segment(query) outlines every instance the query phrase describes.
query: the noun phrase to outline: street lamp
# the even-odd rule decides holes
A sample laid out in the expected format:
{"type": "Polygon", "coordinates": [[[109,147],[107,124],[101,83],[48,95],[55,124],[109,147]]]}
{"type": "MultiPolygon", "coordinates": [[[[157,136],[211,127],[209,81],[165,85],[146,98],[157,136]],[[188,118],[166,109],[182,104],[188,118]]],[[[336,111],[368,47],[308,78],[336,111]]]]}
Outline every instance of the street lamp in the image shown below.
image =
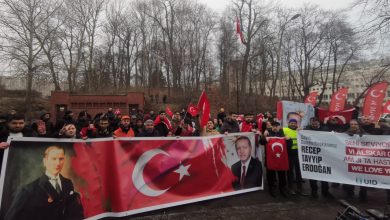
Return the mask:
{"type": "MultiPolygon", "coordinates": [[[[279,75],[281,71],[281,64],[280,66],[281,58],[281,54],[282,40],[285,29],[287,24],[291,21],[296,19],[302,15],[300,14],[296,14],[293,16],[288,20],[281,26],[280,34],[280,38],[277,53],[277,69],[275,78],[277,78],[279,75]]],[[[275,85],[273,85],[273,88],[276,88],[276,79],[275,81],[275,85]]],[[[273,92],[275,93],[275,89],[273,92]]]]}

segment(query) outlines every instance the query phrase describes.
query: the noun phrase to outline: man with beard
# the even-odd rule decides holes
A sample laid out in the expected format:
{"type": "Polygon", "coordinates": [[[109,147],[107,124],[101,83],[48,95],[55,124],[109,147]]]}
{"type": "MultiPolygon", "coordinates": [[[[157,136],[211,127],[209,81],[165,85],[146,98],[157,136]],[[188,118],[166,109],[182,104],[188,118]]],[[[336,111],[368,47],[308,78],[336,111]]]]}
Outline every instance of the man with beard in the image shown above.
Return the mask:
{"type": "Polygon", "coordinates": [[[7,141],[8,137],[33,137],[37,136],[35,132],[25,126],[25,119],[24,115],[20,114],[16,114],[14,115],[10,115],[8,116],[6,129],[0,132],[0,171],[1,173],[1,169],[4,151],[9,145],[6,141],[7,141]]]}
{"type": "Polygon", "coordinates": [[[118,129],[114,131],[113,136],[116,137],[134,137],[135,135],[133,129],[131,128],[131,124],[130,117],[126,115],[122,116],[120,124],[118,129]]]}
{"type": "Polygon", "coordinates": [[[340,123],[339,124],[340,120],[337,116],[335,117],[333,116],[332,115],[326,123],[326,127],[327,127],[329,131],[333,131],[335,132],[342,133],[346,131],[346,126],[344,124],[340,123]]]}
{"type": "Polygon", "coordinates": [[[362,131],[368,134],[375,135],[380,135],[382,134],[382,130],[380,128],[376,128],[375,125],[370,118],[371,117],[366,116],[362,116],[360,123],[360,127],[362,131]]]}
{"type": "Polygon", "coordinates": [[[298,123],[297,119],[293,118],[291,118],[288,122],[288,127],[283,128],[283,131],[286,137],[287,143],[289,162],[289,170],[287,174],[288,179],[288,183],[290,190],[290,194],[294,195],[295,194],[297,193],[304,196],[307,196],[307,194],[303,192],[302,185],[303,182],[300,170],[300,167],[298,155],[298,143],[297,139],[298,131],[298,123]],[[296,184],[296,188],[295,190],[294,183],[296,184]]]}
{"type": "Polygon", "coordinates": [[[109,122],[108,118],[104,117],[99,120],[95,129],[93,128],[95,127],[88,127],[87,132],[87,137],[90,138],[101,138],[112,137],[112,133],[109,129],[110,122],[109,122]]]}
{"type": "Polygon", "coordinates": [[[238,115],[235,112],[231,112],[230,114],[226,116],[225,120],[221,128],[221,134],[233,133],[240,132],[239,124],[238,124],[237,119],[238,115]]]}
{"type": "Polygon", "coordinates": [[[137,118],[136,121],[135,126],[134,124],[133,129],[136,137],[137,136],[138,136],[139,133],[143,131],[144,123],[142,119],[141,118],[137,118]]]}
{"type": "Polygon", "coordinates": [[[256,130],[255,124],[253,120],[254,119],[254,115],[250,113],[248,113],[244,115],[244,120],[240,125],[240,131],[243,132],[255,132],[256,130]]]}
{"type": "Polygon", "coordinates": [[[159,137],[160,135],[156,129],[155,131],[154,125],[154,121],[150,119],[149,119],[145,121],[144,126],[145,127],[143,131],[139,133],[137,137],[159,137]]]}

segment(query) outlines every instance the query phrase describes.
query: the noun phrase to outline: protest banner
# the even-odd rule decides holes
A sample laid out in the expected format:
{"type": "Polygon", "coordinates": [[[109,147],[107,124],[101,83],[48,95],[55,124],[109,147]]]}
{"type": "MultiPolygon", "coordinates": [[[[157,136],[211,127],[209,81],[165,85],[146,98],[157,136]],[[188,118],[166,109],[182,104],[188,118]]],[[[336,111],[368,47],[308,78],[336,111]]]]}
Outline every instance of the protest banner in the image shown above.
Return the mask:
{"type": "Polygon", "coordinates": [[[325,181],[362,186],[390,189],[390,136],[365,135],[361,136],[357,135],[352,136],[342,133],[311,131],[303,130],[299,132],[298,139],[300,167],[303,178],[325,181]]]}
{"type": "Polygon", "coordinates": [[[232,134],[203,137],[159,138],[131,138],[115,139],[109,138],[81,140],[75,139],[13,138],[10,142],[10,147],[6,150],[1,179],[0,219],[58,219],[62,217],[76,219],[99,219],[105,217],[120,217],[163,208],[253,191],[263,189],[262,168],[261,161],[254,158],[255,153],[254,134],[250,133],[232,134]],[[241,175],[241,162],[245,159],[249,160],[245,178],[241,175]]]}

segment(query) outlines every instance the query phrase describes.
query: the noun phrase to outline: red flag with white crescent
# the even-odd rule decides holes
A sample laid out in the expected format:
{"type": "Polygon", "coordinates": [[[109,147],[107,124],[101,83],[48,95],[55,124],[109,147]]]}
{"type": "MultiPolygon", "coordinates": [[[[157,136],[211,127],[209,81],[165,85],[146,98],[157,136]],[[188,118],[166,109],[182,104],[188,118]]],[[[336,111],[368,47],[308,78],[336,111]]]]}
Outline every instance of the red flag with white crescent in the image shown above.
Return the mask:
{"type": "Polygon", "coordinates": [[[211,109],[210,108],[210,104],[206,93],[205,90],[203,90],[199,99],[198,104],[198,109],[202,112],[202,116],[200,122],[200,126],[202,127],[206,125],[210,117],[210,113],[211,109]]]}
{"type": "Polygon", "coordinates": [[[306,98],[304,102],[304,103],[308,103],[314,106],[316,105],[317,98],[318,94],[318,92],[314,91],[310,93],[306,98]]]}
{"type": "Polygon", "coordinates": [[[382,114],[390,114],[390,100],[388,100],[383,107],[383,111],[382,114]]]}
{"type": "Polygon", "coordinates": [[[258,130],[262,133],[263,132],[262,130],[262,126],[264,118],[264,115],[260,113],[260,115],[259,113],[256,117],[257,126],[258,130]]]}
{"type": "Polygon", "coordinates": [[[239,34],[240,39],[242,44],[245,44],[245,41],[243,33],[241,28],[241,24],[239,19],[237,16],[236,21],[236,33],[239,34]]]}
{"type": "Polygon", "coordinates": [[[173,116],[173,112],[171,110],[167,105],[166,108],[166,112],[171,118],[173,116]]]}
{"type": "Polygon", "coordinates": [[[161,119],[160,115],[158,115],[155,120],[154,123],[155,126],[159,124],[160,123],[166,124],[164,125],[170,130],[172,130],[172,125],[170,121],[167,117],[164,117],[163,121],[161,121],[161,119]]]}
{"type": "Polygon", "coordinates": [[[198,113],[199,110],[198,107],[197,107],[191,103],[188,105],[187,112],[191,114],[192,117],[195,117],[198,113]]]}
{"type": "Polygon", "coordinates": [[[288,170],[289,168],[288,155],[287,150],[287,146],[286,142],[284,138],[274,137],[269,137],[266,146],[266,165],[267,169],[274,170],[288,170]]]}
{"type": "Polygon", "coordinates": [[[364,116],[368,116],[371,120],[375,121],[379,120],[380,116],[382,113],[382,105],[383,101],[386,96],[388,84],[386,81],[384,81],[376,84],[370,87],[367,91],[365,96],[363,108],[363,112],[362,112],[364,116]]]}
{"type": "Polygon", "coordinates": [[[338,120],[338,124],[342,125],[347,124],[349,123],[352,118],[355,108],[351,108],[340,111],[334,112],[321,108],[317,108],[316,111],[317,109],[318,116],[321,122],[322,123],[326,124],[330,118],[335,118],[338,120]]]}
{"type": "Polygon", "coordinates": [[[74,156],[72,156],[72,166],[74,173],[80,181],[74,183],[81,195],[81,200],[86,218],[106,212],[122,212],[161,205],[234,191],[232,184],[236,178],[225,162],[226,154],[225,144],[222,137],[214,138],[176,141],[163,139],[149,140],[123,140],[74,143],[74,156]]]}
{"type": "Polygon", "coordinates": [[[345,104],[347,97],[348,92],[348,88],[341,88],[333,94],[330,102],[329,111],[333,112],[340,111],[344,110],[345,104]]]}

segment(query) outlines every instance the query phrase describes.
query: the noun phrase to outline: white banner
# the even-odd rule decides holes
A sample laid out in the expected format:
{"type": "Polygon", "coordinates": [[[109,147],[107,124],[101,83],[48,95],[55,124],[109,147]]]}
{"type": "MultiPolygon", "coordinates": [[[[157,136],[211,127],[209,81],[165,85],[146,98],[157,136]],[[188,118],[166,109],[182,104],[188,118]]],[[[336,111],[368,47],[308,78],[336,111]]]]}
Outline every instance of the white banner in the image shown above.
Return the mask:
{"type": "Polygon", "coordinates": [[[299,156],[300,166],[303,178],[348,184],[362,186],[390,189],[390,136],[386,135],[381,136],[373,135],[364,135],[361,137],[357,135],[351,136],[339,133],[301,130],[298,136],[299,156]]]}

